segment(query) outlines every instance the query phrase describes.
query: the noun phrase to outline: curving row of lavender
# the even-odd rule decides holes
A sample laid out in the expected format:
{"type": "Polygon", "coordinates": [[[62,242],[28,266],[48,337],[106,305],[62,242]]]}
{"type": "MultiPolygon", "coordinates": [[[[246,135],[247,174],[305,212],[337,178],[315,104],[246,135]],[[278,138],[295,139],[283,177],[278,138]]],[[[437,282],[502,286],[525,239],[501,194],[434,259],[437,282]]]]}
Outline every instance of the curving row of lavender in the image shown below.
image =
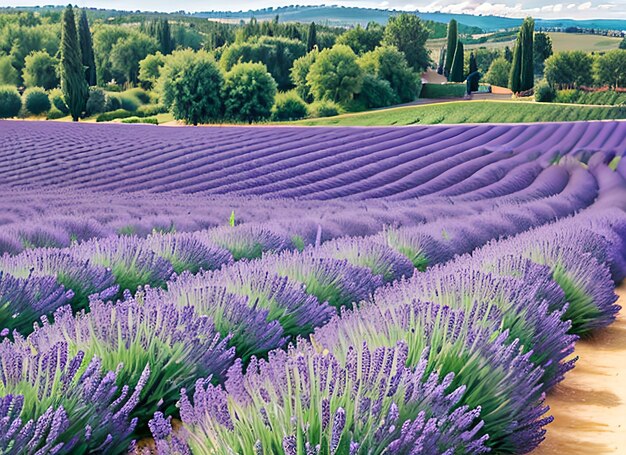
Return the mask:
{"type": "Polygon", "coordinates": [[[22,124],[5,122],[11,132],[0,140],[14,148],[16,158],[34,153],[32,161],[7,161],[3,207],[17,206],[0,224],[0,244],[12,246],[0,262],[0,362],[0,448],[3,453],[239,453],[243,454],[526,453],[539,444],[551,419],[542,398],[576,363],[571,357],[575,340],[611,323],[618,311],[613,285],[626,277],[626,177],[622,159],[615,172],[606,165],[625,153],[623,125],[617,122],[528,126],[371,129],[161,129],[139,126],[81,125],[49,130],[47,124],[33,127],[29,137],[18,135],[22,124]],[[51,146],[60,135],[67,139],[57,153],[71,165],[55,168],[51,146]],[[243,198],[244,194],[279,195],[281,199],[243,198]],[[180,194],[197,191],[230,193],[222,196],[180,194]],[[165,164],[171,165],[171,175],[159,175],[165,164]],[[40,188],[46,174],[52,189],[40,188]],[[118,167],[105,165],[115,155],[118,167]],[[145,173],[136,169],[144,158],[145,173]],[[183,421],[173,429],[171,418],[183,421]]]}

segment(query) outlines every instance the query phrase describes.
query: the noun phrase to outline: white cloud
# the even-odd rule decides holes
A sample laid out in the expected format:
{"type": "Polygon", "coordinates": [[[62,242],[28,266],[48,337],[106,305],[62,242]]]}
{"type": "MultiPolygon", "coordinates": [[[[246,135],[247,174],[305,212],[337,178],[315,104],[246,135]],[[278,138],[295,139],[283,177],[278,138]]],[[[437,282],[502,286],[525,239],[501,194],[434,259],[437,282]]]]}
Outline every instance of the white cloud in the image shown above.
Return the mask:
{"type": "Polygon", "coordinates": [[[586,2],[578,5],[578,10],[583,11],[588,10],[592,7],[592,3],[590,2],[586,2]]]}

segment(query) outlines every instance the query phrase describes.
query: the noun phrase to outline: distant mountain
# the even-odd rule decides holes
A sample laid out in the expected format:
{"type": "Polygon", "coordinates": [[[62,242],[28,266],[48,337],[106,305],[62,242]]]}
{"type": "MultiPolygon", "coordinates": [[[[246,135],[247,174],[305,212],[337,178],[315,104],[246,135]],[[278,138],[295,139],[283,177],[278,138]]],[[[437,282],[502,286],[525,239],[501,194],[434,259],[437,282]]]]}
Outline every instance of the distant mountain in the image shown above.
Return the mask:
{"type": "MultiPolygon", "coordinates": [[[[280,21],[291,22],[314,22],[330,25],[365,25],[371,21],[385,24],[391,16],[401,13],[401,11],[352,7],[328,6],[322,5],[320,6],[293,6],[236,12],[212,11],[195,13],[191,15],[198,17],[232,21],[247,20],[253,17],[259,20],[269,20],[278,15],[280,21]]],[[[479,16],[464,14],[432,13],[414,12],[424,20],[446,23],[453,19],[466,26],[479,28],[486,32],[518,27],[522,24],[522,19],[493,16],[479,16]]],[[[605,30],[626,30],[626,20],[599,19],[595,20],[580,20],[562,19],[554,20],[536,19],[536,25],[541,28],[556,27],[564,28],[571,27],[605,30]]]]}

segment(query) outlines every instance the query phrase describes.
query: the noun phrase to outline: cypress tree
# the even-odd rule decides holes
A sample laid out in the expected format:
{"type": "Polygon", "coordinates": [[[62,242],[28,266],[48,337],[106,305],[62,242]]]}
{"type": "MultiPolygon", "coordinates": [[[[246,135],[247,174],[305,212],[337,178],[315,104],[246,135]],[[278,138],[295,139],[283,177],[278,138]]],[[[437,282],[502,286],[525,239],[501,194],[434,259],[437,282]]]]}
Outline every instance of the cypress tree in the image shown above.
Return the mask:
{"type": "MultiPolygon", "coordinates": [[[[470,54],[469,63],[469,73],[470,75],[477,72],[478,70],[477,62],[475,54],[473,52],[470,54]]],[[[479,77],[475,77],[471,79],[470,90],[473,92],[478,91],[479,87],[479,77]]]]}
{"type": "Polygon", "coordinates": [[[506,46],[504,52],[504,58],[510,63],[512,63],[513,59],[513,54],[509,46],[506,46]]]}
{"type": "Polygon", "coordinates": [[[173,44],[171,34],[170,22],[166,19],[160,21],[157,38],[159,42],[161,52],[165,55],[170,54],[173,50],[173,44]]]}
{"type": "Polygon", "coordinates": [[[522,43],[521,34],[522,32],[521,29],[513,52],[513,57],[511,69],[509,77],[509,88],[515,93],[521,92],[521,87],[520,83],[521,79],[522,49],[522,43]]]}
{"type": "Polygon", "coordinates": [[[448,24],[447,37],[447,45],[444,69],[444,73],[447,77],[449,75],[452,67],[455,54],[457,49],[458,35],[458,25],[456,20],[452,19],[448,24]]]}
{"type": "Polygon", "coordinates": [[[71,5],[68,5],[63,13],[63,19],[61,37],[61,83],[65,101],[72,117],[73,121],[77,121],[85,109],[88,96],[88,88],[79,45],[74,12],[71,5]]]}
{"type": "Polygon", "coordinates": [[[523,43],[521,59],[520,84],[520,90],[524,91],[532,89],[534,85],[534,50],[533,52],[534,45],[533,41],[534,35],[534,20],[530,17],[525,19],[523,26],[523,43]]]}
{"type": "Polygon", "coordinates": [[[307,37],[307,51],[309,52],[314,49],[314,48],[317,44],[316,27],[315,22],[312,22],[309,27],[307,37]]]}
{"type": "Polygon", "coordinates": [[[459,40],[457,44],[456,50],[454,54],[454,57],[450,71],[449,81],[454,82],[463,82],[465,78],[464,75],[464,50],[463,43],[459,40]]]}
{"type": "Polygon", "coordinates": [[[85,10],[81,10],[79,21],[79,27],[78,31],[82,60],[82,64],[85,68],[85,77],[89,86],[96,86],[96,72],[95,59],[92,41],[92,38],[87,17],[85,10]]]}

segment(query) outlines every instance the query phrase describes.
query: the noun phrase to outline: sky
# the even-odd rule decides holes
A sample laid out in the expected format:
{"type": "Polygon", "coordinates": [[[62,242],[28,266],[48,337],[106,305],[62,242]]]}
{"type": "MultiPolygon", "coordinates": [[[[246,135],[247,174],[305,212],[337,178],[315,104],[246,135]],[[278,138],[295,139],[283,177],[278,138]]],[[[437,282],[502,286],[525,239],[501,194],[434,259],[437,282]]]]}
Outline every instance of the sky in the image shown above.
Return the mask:
{"type": "MultiPolygon", "coordinates": [[[[428,12],[439,11],[443,12],[506,16],[511,17],[524,17],[530,15],[540,18],[567,18],[582,19],[599,18],[626,19],[626,0],[566,0],[562,3],[557,0],[525,0],[522,4],[521,0],[496,0],[488,1],[466,0],[339,0],[332,1],[312,0],[195,0],[73,0],[72,3],[82,6],[128,10],[136,10],[163,11],[167,12],[183,10],[193,12],[197,11],[226,10],[234,11],[301,4],[318,5],[323,3],[347,6],[354,6],[428,12]]],[[[45,0],[0,0],[0,6],[28,6],[63,3],[63,1],[45,0]]]]}

